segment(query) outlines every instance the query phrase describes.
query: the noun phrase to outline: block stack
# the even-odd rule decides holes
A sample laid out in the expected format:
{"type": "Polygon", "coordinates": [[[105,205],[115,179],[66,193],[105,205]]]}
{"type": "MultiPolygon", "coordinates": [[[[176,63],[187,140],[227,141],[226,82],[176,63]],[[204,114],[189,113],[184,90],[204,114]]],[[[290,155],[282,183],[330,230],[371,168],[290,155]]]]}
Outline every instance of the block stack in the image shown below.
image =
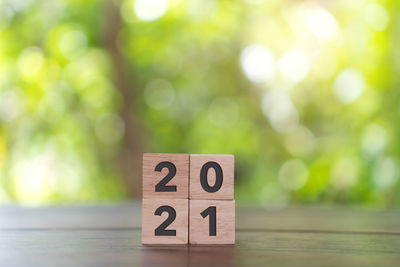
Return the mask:
{"type": "Polygon", "coordinates": [[[143,195],[142,218],[142,244],[235,244],[235,202],[233,198],[234,194],[234,155],[165,154],[143,154],[143,195]]]}

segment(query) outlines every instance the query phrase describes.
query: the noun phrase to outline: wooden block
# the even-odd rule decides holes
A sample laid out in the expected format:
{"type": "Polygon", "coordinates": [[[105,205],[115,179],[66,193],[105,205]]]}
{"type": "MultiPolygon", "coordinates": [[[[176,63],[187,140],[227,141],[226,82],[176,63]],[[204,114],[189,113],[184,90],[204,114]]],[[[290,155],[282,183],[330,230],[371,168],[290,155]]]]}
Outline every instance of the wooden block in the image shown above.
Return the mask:
{"type": "Polygon", "coordinates": [[[143,198],[170,198],[177,199],[188,198],[189,172],[189,154],[149,154],[147,153],[143,155],[143,198]]]}
{"type": "Polygon", "coordinates": [[[142,244],[188,244],[188,199],[143,199],[142,210],[142,244]]]}
{"type": "Polygon", "coordinates": [[[234,155],[208,155],[190,154],[190,199],[211,199],[232,200],[234,196],[234,155]]]}
{"type": "Polygon", "coordinates": [[[189,212],[189,244],[235,244],[235,200],[189,200],[190,209],[189,212]]]}

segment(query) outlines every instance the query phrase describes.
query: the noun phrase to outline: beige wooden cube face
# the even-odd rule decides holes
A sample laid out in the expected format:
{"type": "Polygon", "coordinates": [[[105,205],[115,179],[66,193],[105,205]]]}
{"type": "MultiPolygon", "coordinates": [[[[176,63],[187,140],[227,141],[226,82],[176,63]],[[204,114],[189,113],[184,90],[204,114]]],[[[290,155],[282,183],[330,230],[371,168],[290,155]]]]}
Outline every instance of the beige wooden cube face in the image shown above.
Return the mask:
{"type": "Polygon", "coordinates": [[[189,244],[235,244],[235,200],[190,200],[189,207],[190,205],[189,218],[189,244]]]}
{"type": "Polygon", "coordinates": [[[191,154],[190,157],[190,199],[215,199],[232,200],[234,196],[234,159],[233,155],[203,155],[191,154]]]}
{"type": "Polygon", "coordinates": [[[179,199],[188,198],[189,172],[189,154],[143,154],[143,198],[168,198],[179,199]]]}
{"type": "Polygon", "coordinates": [[[142,214],[142,244],[188,244],[188,199],[143,199],[142,214]]]}

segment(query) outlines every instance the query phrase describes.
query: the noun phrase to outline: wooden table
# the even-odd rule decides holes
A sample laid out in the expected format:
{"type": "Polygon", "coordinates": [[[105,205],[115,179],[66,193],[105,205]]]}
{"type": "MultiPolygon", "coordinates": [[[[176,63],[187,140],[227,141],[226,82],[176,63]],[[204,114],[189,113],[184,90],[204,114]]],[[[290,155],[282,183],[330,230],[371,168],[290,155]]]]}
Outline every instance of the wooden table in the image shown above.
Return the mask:
{"type": "Polygon", "coordinates": [[[87,206],[58,206],[33,208],[13,206],[0,206],[0,266],[190,266],[344,266],[400,266],[400,210],[390,210],[380,211],[345,208],[302,207],[296,208],[263,208],[237,207],[236,246],[189,246],[179,247],[169,246],[145,247],[140,244],[141,230],[141,212],[140,203],[126,203],[115,205],[87,206]]]}

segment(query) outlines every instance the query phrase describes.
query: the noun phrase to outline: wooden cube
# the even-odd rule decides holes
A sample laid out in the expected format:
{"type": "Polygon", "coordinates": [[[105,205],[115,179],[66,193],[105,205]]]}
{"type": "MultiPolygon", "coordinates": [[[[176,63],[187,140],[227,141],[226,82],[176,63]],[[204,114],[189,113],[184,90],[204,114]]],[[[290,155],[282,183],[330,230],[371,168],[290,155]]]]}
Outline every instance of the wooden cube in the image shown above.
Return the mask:
{"type": "Polygon", "coordinates": [[[190,211],[189,220],[189,244],[235,244],[235,200],[189,200],[190,211]]]}
{"type": "Polygon", "coordinates": [[[143,199],[142,210],[142,244],[188,244],[188,199],[143,199]]]}
{"type": "Polygon", "coordinates": [[[189,171],[189,154],[149,154],[147,153],[143,155],[143,198],[163,198],[184,199],[188,199],[189,171]]]}
{"type": "Polygon", "coordinates": [[[234,196],[234,155],[208,155],[190,154],[190,188],[189,199],[208,199],[233,200],[234,196]]]}

